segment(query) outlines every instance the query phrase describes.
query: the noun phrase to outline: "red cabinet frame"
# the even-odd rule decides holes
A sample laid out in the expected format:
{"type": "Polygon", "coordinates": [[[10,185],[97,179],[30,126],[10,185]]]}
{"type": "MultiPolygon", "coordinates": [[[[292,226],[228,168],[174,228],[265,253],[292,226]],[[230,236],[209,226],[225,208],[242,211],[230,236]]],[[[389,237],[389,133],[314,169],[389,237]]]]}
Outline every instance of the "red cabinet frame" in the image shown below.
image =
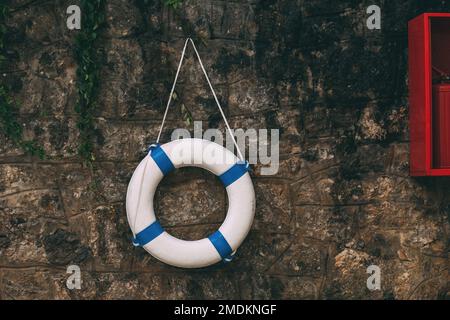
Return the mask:
{"type": "Polygon", "coordinates": [[[433,104],[436,103],[433,99],[432,85],[433,86],[434,67],[450,73],[450,13],[425,13],[415,18],[409,22],[408,36],[409,46],[409,81],[410,121],[410,174],[413,176],[450,176],[450,169],[435,166],[433,158],[433,104]]]}

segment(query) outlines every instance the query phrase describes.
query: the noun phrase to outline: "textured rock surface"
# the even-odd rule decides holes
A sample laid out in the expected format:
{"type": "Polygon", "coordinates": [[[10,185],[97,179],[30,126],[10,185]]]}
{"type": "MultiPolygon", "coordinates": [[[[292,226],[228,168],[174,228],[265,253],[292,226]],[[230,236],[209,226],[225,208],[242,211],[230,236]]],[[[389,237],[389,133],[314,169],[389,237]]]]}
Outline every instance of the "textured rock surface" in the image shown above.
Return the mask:
{"type": "MultiPolygon", "coordinates": [[[[107,25],[98,42],[102,53],[101,84],[96,121],[99,137],[95,146],[97,156],[94,169],[85,168],[76,154],[78,137],[74,107],[76,100],[76,65],[72,50],[75,33],[65,29],[65,10],[74,1],[10,1],[15,10],[8,20],[8,69],[1,71],[21,106],[19,117],[28,137],[36,137],[45,148],[48,160],[42,161],[25,156],[0,135],[0,298],[122,299],[227,298],[260,299],[429,299],[448,298],[448,244],[450,204],[450,179],[413,179],[408,176],[407,34],[406,22],[423,11],[450,10],[449,1],[379,1],[383,11],[382,31],[369,31],[365,26],[367,6],[374,1],[287,0],[227,1],[188,0],[176,13],[157,2],[107,0],[107,25]],[[187,35],[198,40],[199,48],[233,127],[280,129],[280,172],[275,176],[261,176],[258,165],[253,173],[257,199],[256,222],[233,263],[189,272],[164,265],[131,244],[124,203],[127,184],[138,161],[145,155],[146,146],[155,139],[182,44],[187,35]],[[82,271],[82,290],[66,289],[66,265],[78,264],[82,271]],[[381,292],[366,289],[366,268],[375,263],[382,271],[381,292]]],[[[164,179],[157,196],[157,208],[164,226],[173,234],[190,240],[204,237],[219,226],[226,212],[226,195],[216,178],[199,170],[185,169],[164,179]]],[[[169,114],[164,136],[166,142],[173,128],[186,127],[181,119],[181,101],[191,110],[193,118],[213,127],[224,127],[199,68],[191,54],[181,74],[177,100],[169,114]]]]}

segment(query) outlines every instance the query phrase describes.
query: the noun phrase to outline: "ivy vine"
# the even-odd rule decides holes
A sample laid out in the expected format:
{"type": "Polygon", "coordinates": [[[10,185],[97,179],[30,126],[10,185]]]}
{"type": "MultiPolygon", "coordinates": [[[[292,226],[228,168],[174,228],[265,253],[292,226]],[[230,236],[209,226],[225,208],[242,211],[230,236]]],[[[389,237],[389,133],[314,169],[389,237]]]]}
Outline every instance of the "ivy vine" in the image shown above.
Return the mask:
{"type": "MultiPolygon", "coordinates": [[[[23,129],[17,119],[18,108],[14,100],[10,95],[8,86],[2,81],[0,81],[0,129],[5,136],[17,146],[21,148],[27,155],[38,156],[43,160],[45,156],[44,149],[34,140],[25,140],[23,137],[23,129]]],[[[5,37],[7,30],[6,23],[6,19],[9,13],[9,9],[5,4],[0,4],[0,70],[6,68],[5,43],[5,37]]]]}
{"type": "Polygon", "coordinates": [[[96,107],[96,98],[98,93],[99,81],[99,57],[98,50],[96,46],[100,30],[103,26],[105,22],[105,0],[80,0],[80,6],[83,16],[81,29],[75,40],[75,57],[78,63],[77,76],[77,83],[78,99],[75,110],[78,115],[77,127],[79,130],[80,143],[79,141],[78,153],[86,162],[90,163],[95,160],[94,149],[94,140],[96,136],[96,129],[94,116],[96,107]]]}
{"type": "Polygon", "coordinates": [[[181,6],[181,5],[183,1],[184,0],[164,0],[164,3],[168,6],[173,8],[176,9],[181,6]]]}
{"type": "MultiPolygon", "coordinates": [[[[183,1],[184,0],[165,0],[163,1],[165,5],[174,9],[176,9],[180,7],[183,1]]],[[[149,5],[149,4],[151,0],[141,0],[144,5],[149,5]]]]}
{"type": "MultiPolygon", "coordinates": [[[[80,0],[80,6],[83,14],[82,27],[75,40],[75,57],[78,63],[77,76],[77,85],[78,99],[76,105],[75,110],[78,115],[77,126],[79,133],[80,140],[78,149],[78,153],[83,159],[89,163],[95,161],[94,148],[94,140],[96,136],[95,116],[96,104],[96,98],[98,93],[99,81],[99,58],[98,51],[95,45],[99,35],[99,31],[105,23],[105,0],[80,0]]],[[[42,158],[45,156],[43,148],[38,145],[35,140],[23,140],[23,129],[16,118],[18,109],[14,101],[10,96],[8,86],[0,81],[0,127],[3,133],[16,145],[22,148],[27,154],[36,155],[42,158]]],[[[4,40],[6,32],[5,20],[9,12],[8,6],[0,3],[0,70],[4,65],[6,59],[4,53],[5,49],[4,40]]],[[[183,0],[164,0],[165,5],[175,9],[181,6],[183,0]]],[[[144,0],[145,4],[149,0],[144,0]]]]}

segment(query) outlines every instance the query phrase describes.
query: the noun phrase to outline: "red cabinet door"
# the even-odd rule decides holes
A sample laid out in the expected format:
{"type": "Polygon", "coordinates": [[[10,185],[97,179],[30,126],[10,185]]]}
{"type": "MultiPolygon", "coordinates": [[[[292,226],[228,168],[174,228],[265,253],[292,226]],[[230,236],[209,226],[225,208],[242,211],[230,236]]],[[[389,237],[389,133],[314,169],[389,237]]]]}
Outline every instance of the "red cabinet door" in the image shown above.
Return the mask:
{"type": "Polygon", "coordinates": [[[450,84],[435,84],[433,87],[433,107],[434,111],[433,116],[433,131],[434,167],[439,168],[450,168],[450,84]]]}

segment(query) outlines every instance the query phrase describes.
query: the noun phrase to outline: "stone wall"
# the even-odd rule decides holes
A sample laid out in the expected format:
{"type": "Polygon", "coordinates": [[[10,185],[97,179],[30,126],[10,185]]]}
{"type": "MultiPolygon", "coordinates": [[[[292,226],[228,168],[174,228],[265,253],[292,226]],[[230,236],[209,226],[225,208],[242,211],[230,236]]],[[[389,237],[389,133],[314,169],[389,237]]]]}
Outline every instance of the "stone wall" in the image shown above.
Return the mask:
{"type": "MultiPolygon", "coordinates": [[[[7,70],[0,70],[20,108],[19,118],[28,137],[37,139],[45,148],[46,160],[29,157],[0,135],[0,299],[175,299],[230,299],[440,299],[448,297],[448,243],[450,203],[450,181],[446,178],[409,178],[409,152],[407,86],[407,21],[424,11],[450,11],[449,1],[410,1],[252,0],[230,1],[187,0],[176,12],[164,6],[161,1],[107,1],[107,24],[98,41],[101,55],[101,82],[96,119],[95,166],[86,166],[76,153],[79,139],[76,124],[76,64],[73,51],[75,32],[66,29],[66,8],[77,1],[55,0],[9,1],[14,10],[7,22],[7,70]],[[199,270],[182,270],[164,265],[131,244],[124,203],[127,184],[136,165],[146,155],[146,147],[155,139],[185,36],[194,37],[233,128],[280,129],[280,172],[274,176],[261,176],[258,165],[252,173],[257,199],[256,220],[248,237],[232,263],[199,270]],[[378,3],[383,11],[382,31],[371,31],[366,28],[366,7],[378,3]],[[66,289],[66,266],[77,263],[81,268],[83,281],[82,290],[66,289]],[[382,271],[382,290],[371,292],[366,287],[366,268],[375,263],[382,271]]],[[[157,211],[163,225],[174,235],[188,239],[201,239],[219,226],[226,213],[226,194],[216,177],[199,170],[184,169],[165,178],[157,193],[157,211]]],[[[190,49],[177,91],[179,97],[170,112],[162,141],[168,141],[173,128],[192,128],[181,119],[181,103],[191,111],[194,120],[203,120],[204,126],[224,128],[220,115],[190,49]]]]}

